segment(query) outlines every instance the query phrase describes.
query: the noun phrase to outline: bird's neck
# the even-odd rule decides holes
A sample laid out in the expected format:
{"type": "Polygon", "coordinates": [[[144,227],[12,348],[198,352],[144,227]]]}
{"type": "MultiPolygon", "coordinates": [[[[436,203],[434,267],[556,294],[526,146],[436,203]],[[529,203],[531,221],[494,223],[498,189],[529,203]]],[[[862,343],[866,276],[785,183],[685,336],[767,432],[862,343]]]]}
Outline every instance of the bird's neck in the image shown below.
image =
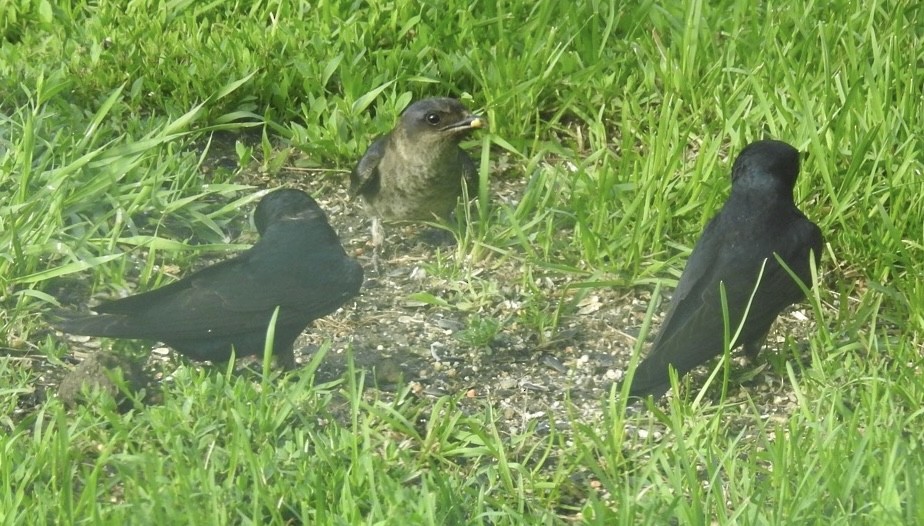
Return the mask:
{"type": "Polygon", "coordinates": [[[793,203],[793,188],[787,185],[775,178],[760,174],[753,174],[741,178],[733,182],[731,193],[732,197],[749,201],[754,200],[769,202],[780,202],[793,203]]]}
{"type": "Polygon", "coordinates": [[[392,136],[392,151],[399,157],[401,161],[407,165],[414,164],[419,164],[430,165],[452,157],[456,156],[459,149],[455,142],[448,140],[412,140],[401,133],[401,135],[392,136]]]}

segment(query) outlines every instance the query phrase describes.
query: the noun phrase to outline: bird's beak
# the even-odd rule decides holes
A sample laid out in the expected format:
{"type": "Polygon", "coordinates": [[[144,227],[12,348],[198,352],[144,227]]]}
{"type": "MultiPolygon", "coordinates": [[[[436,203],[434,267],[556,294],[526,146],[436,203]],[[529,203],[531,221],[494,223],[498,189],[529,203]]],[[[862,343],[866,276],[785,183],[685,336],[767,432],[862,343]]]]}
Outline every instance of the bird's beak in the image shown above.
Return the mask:
{"type": "Polygon", "coordinates": [[[447,131],[459,131],[482,128],[486,126],[486,119],[482,116],[474,115],[470,115],[462,120],[447,126],[442,130],[447,131]]]}

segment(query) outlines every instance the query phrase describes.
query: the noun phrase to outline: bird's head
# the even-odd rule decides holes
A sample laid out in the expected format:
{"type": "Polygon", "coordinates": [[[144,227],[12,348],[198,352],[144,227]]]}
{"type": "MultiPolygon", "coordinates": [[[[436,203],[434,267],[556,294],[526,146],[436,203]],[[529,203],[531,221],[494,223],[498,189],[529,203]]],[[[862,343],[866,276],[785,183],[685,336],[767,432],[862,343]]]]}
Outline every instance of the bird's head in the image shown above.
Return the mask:
{"type": "Polygon", "coordinates": [[[440,97],[424,99],[416,102],[407,107],[401,116],[398,128],[407,139],[417,144],[424,143],[450,143],[455,144],[462,140],[466,134],[475,129],[484,127],[486,123],[484,117],[472,114],[469,110],[456,99],[440,97]]]}
{"type": "Polygon", "coordinates": [[[263,197],[254,211],[254,224],[262,237],[268,227],[286,218],[302,217],[306,214],[317,215],[326,221],[326,215],[315,200],[302,190],[284,188],[271,192],[263,197]]]}
{"type": "Polygon", "coordinates": [[[800,156],[798,150],[785,142],[774,140],[760,140],[747,145],[741,152],[735,161],[732,168],[732,184],[746,176],[763,175],[769,175],[785,188],[792,190],[798,176],[800,165],[800,156]]]}

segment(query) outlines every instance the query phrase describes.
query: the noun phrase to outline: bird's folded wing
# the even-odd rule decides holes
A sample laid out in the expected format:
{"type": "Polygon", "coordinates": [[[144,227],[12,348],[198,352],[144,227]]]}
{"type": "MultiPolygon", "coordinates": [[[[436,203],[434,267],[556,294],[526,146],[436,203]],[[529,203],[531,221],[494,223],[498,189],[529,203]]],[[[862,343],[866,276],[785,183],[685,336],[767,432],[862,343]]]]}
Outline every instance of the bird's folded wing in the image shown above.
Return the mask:
{"type": "Polygon", "coordinates": [[[687,262],[677,286],[673,293],[670,306],[657,336],[653,349],[658,347],[658,342],[668,339],[689,320],[693,318],[694,313],[699,310],[707,299],[708,291],[715,288],[712,283],[716,282],[715,272],[719,269],[717,265],[721,250],[722,239],[714,235],[720,218],[716,217],[707,225],[702,236],[695,246],[687,262]]]}
{"type": "Polygon", "coordinates": [[[131,328],[136,331],[135,337],[155,336],[166,331],[179,339],[187,337],[201,337],[205,331],[227,334],[249,332],[257,328],[265,327],[275,308],[280,307],[277,324],[304,323],[327,314],[334,310],[355,292],[350,273],[355,262],[344,258],[331,259],[329,267],[320,266],[310,275],[292,272],[283,264],[267,266],[254,265],[250,259],[236,258],[199,271],[183,280],[150,292],[101,305],[95,309],[98,313],[130,316],[131,328]]]}
{"type": "Polygon", "coordinates": [[[350,180],[351,182],[350,193],[354,196],[367,193],[374,190],[379,184],[379,175],[378,166],[384,155],[386,147],[388,136],[383,136],[375,140],[369,147],[357,165],[351,173],[350,180]]]}

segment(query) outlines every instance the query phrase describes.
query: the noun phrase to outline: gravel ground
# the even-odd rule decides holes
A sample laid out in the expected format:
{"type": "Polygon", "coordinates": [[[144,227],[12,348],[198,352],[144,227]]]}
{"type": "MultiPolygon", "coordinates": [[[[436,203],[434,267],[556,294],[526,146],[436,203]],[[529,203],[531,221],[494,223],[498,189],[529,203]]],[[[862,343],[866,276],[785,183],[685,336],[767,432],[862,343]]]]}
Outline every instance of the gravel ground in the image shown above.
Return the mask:
{"type": "MultiPolygon", "coordinates": [[[[438,252],[445,258],[455,257],[455,246],[431,242],[433,227],[406,224],[386,225],[387,241],[378,274],[372,269],[369,224],[358,203],[350,201],[345,185],[334,185],[335,177],[289,169],[272,178],[253,175],[248,182],[268,189],[282,185],[302,188],[318,198],[348,252],[358,258],[366,270],[366,281],[359,296],[332,315],[318,321],[296,341],[296,360],[305,365],[319,345],[329,340],[332,346],[317,372],[319,382],[340,377],[347,368],[349,353],[357,369],[366,370],[370,396],[388,397],[405,387],[421,398],[460,394],[463,406],[481,412],[488,403],[500,417],[500,432],[514,436],[528,429],[568,429],[576,419],[588,424],[599,422],[612,384],[623,377],[651,298],[650,290],[603,287],[587,289],[567,288],[577,278],[549,270],[531,269],[532,284],[524,286],[524,263],[513,258],[497,259],[477,265],[462,261],[465,278],[454,281],[428,274],[438,252]],[[552,313],[560,302],[569,302],[554,333],[539,334],[523,322],[525,305],[548,304],[552,313]],[[466,291],[483,287],[492,292],[477,303],[458,301],[466,291]],[[435,305],[418,300],[421,293],[445,300],[448,305],[435,305]]],[[[730,397],[758,406],[765,418],[785,418],[796,401],[787,382],[762,359],[753,365],[736,358],[730,397]]],[[[73,393],[73,364],[79,363],[99,349],[99,339],[55,334],[70,341],[72,353],[61,363],[33,353],[20,360],[36,379],[35,391],[21,395],[18,414],[29,412],[63,381],[73,393]]],[[[814,327],[806,306],[796,306],[782,315],[770,337],[762,357],[782,346],[787,333],[798,341],[814,327]]],[[[167,348],[155,346],[145,367],[154,383],[168,377],[174,368],[192,364],[173,357],[167,348]]],[[[525,183],[521,179],[493,181],[492,195],[497,202],[515,203],[525,183]]],[[[669,300],[664,297],[651,329],[656,331],[669,300]]],[[[86,304],[86,297],[74,292],[69,299],[76,305],[86,304]]],[[[708,372],[704,366],[693,373],[699,386],[708,372]]]]}

